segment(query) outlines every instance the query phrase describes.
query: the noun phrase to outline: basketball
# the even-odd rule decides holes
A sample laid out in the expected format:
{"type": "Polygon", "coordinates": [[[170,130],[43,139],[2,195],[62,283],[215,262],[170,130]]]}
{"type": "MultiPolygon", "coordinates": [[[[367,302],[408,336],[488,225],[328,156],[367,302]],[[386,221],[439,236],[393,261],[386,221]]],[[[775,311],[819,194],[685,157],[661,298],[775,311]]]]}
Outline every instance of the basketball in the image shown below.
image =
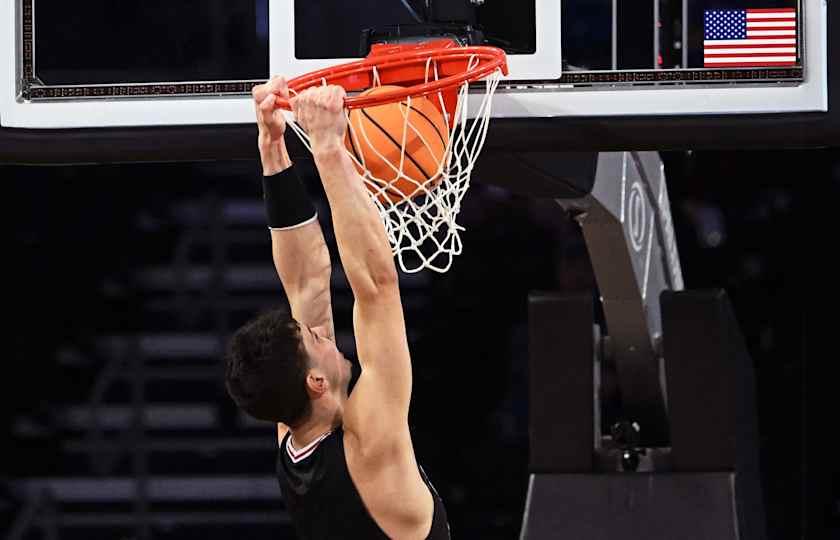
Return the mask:
{"type": "MultiPolygon", "coordinates": [[[[349,116],[350,128],[345,142],[348,149],[364,167],[356,166],[364,176],[366,168],[375,183],[367,183],[368,189],[384,203],[389,199],[395,204],[424,193],[421,185],[431,189],[439,183],[449,138],[449,130],[444,116],[431,100],[424,97],[415,97],[410,100],[351,110],[349,116]],[[403,158],[403,143],[405,150],[403,158]]],[[[396,86],[381,86],[366,91],[361,95],[373,95],[401,88],[396,86]]]]}

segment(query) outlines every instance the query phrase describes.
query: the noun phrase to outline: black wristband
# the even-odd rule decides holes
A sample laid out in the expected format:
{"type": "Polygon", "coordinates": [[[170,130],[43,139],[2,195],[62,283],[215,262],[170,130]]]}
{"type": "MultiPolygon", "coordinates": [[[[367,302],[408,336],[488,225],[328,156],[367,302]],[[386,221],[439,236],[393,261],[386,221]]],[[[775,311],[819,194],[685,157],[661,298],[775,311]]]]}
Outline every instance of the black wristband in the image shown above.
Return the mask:
{"type": "Polygon", "coordinates": [[[291,229],[305,224],[314,220],[317,216],[316,210],[310,199],[294,165],[293,165],[283,171],[271,176],[263,176],[263,193],[268,224],[271,229],[291,229]]]}

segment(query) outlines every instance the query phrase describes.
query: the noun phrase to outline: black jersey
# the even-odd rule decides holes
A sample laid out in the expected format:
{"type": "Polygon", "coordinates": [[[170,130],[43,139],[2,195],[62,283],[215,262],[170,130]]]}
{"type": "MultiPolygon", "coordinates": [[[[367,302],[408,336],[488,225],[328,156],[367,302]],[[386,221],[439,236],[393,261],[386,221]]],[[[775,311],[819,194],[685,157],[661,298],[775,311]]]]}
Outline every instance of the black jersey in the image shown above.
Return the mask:
{"type": "MultiPolygon", "coordinates": [[[[342,428],[337,429],[324,435],[303,449],[293,449],[289,442],[291,434],[287,434],[281,441],[277,463],[277,473],[283,497],[298,535],[301,540],[387,540],[388,536],[380,529],[367,510],[350,476],[346,463],[342,428]]],[[[446,512],[442,501],[420,467],[421,476],[431,492],[434,500],[434,512],[432,526],[427,540],[446,540],[450,538],[446,512]]]]}

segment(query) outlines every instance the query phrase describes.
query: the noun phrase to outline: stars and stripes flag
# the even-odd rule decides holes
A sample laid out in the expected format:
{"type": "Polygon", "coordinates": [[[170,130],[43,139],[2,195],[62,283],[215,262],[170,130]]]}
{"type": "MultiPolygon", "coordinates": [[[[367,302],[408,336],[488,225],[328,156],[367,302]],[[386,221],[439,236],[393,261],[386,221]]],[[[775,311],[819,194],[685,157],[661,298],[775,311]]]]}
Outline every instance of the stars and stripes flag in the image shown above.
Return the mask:
{"type": "Polygon", "coordinates": [[[773,8],[765,9],[704,10],[704,67],[744,67],[791,66],[797,64],[797,13],[795,8],[773,8]]]}

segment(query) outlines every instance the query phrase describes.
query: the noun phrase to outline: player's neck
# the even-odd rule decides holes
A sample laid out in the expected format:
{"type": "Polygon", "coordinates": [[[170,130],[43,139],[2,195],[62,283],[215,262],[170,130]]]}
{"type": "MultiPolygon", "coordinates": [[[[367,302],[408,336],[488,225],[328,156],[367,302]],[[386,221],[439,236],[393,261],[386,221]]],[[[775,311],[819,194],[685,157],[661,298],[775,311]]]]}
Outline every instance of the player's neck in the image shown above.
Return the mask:
{"type": "Polygon", "coordinates": [[[303,448],[326,433],[330,432],[341,424],[341,415],[333,411],[325,414],[325,411],[313,411],[312,415],[308,421],[295,428],[291,428],[292,438],[292,445],[296,448],[303,448]]]}

